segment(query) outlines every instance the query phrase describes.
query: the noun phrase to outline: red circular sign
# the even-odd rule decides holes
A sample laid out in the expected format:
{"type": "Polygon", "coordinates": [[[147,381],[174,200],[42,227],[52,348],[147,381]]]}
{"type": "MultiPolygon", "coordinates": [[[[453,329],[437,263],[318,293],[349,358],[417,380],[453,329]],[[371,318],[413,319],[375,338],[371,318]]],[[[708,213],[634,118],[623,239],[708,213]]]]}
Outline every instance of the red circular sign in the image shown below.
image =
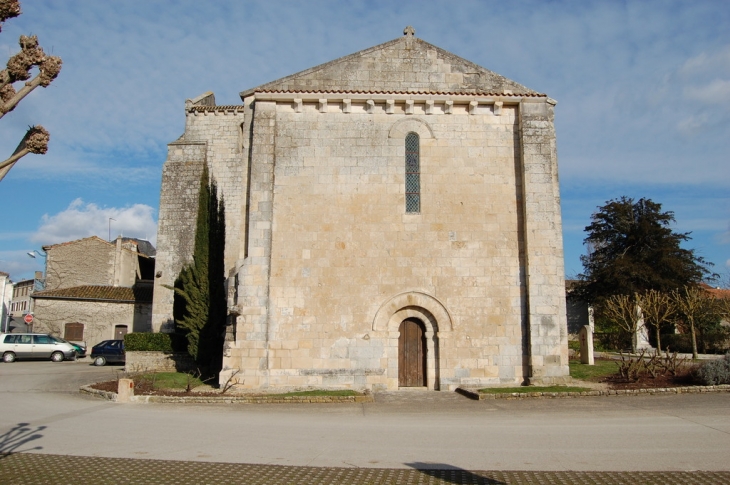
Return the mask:
{"type": "Polygon", "coordinates": [[[33,322],[33,315],[31,314],[26,314],[24,317],[24,322],[28,324],[29,324],[33,322]]]}

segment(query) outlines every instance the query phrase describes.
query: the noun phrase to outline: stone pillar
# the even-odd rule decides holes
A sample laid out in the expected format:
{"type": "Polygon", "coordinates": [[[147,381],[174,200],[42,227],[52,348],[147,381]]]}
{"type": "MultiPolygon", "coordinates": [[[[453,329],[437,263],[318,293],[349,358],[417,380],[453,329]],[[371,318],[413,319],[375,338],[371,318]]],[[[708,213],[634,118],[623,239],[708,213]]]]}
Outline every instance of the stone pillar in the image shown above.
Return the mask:
{"type": "Polygon", "coordinates": [[[557,163],[556,141],[553,121],[555,101],[544,98],[524,98],[520,105],[520,126],[522,178],[523,243],[526,294],[529,370],[528,383],[533,384],[552,384],[566,382],[569,378],[562,228],[557,163]]]}
{"type": "Polygon", "coordinates": [[[132,379],[123,378],[118,380],[118,389],[116,402],[124,402],[122,403],[130,402],[132,397],[134,396],[134,383],[132,379]]]}
{"type": "Polygon", "coordinates": [[[269,287],[272,237],[276,119],[276,106],[274,102],[257,101],[254,108],[250,158],[250,179],[244,221],[246,221],[243,264],[238,272],[238,309],[240,313],[236,325],[236,342],[224,358],[220,380],[224,381],[234,369],[240,369],[239,375],[250,387],[268,387],[266,380],[269,370],[269,351],[268,347],[269,329],[269,287]]]}
{"type": "Polygon", "coordinates": [[[582,364],[594,365],[593,332],[590,325],[584,325],[579,332],[580,346],[580,358],[582,364]]]}

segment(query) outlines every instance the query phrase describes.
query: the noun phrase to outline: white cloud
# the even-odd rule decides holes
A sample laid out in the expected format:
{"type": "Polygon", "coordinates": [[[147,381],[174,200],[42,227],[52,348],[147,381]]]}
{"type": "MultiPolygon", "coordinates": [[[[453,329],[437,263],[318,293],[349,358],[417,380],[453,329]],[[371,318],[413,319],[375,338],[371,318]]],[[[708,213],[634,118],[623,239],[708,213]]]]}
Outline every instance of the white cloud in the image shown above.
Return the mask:
{"type": "Polygon", "coordinates": [[[697,113],[699,114],[694,114],[682,119],[677,122],[677,130],[682,134],[688,136],[698,133],[710,122],[710,116],[706,113],[697,113]]]}
{"type": "Polygon", "coordinates": [[[44,262],[43,258],[30,258],[27,254],[30,250],[10,250],[8,251],[0,251],[0,270],[10,274],[13,282],[28,278],[32,278],[35,271],[44,271],[44,262]]]}
{"type": "Polygon", "coordinates": [[[708,83],[700,86],[689,86],[685,87],[685,92],[687,97],[707,104],[722,103],[730,102],[730,79],[715,79],[708,83]]]}
{"type": "Polygon", "coordinates": [[[698,76],[717,75],[730,76],[730,44],[711,52],[703,52],[686,60],[677,73],[686,78],[690,78],[698,76]]]}
{"type": "Polygon", "coordinates": [[[30,241],[44,245],[48,245],[75,240],[95,235],[106,240],[109,236],[113,238],[118,235],[147,239],[155,246],[157,225],[153,217],[155,211],[152,207],[142,204],[137,204],[122,208],[102,208],[92,203],[85,203],[80,198],[73,201],[66,210],[54,215],[43,215],[40,228],[31,236],[30,241]]]}

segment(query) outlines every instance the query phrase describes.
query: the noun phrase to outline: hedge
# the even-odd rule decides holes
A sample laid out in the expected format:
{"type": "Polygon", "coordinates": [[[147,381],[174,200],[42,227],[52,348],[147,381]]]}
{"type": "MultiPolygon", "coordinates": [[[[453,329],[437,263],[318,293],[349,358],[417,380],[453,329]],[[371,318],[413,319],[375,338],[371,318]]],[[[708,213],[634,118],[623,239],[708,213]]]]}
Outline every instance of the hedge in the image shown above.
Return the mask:
{"type": "Polygon", "coordinates": [[[172,353],[173,351],[173,347],[171,335],[167,333],[133,333],[135,332],[126,334],[124,338],[125,350],[128,351],[158,351],[172,353]]]}

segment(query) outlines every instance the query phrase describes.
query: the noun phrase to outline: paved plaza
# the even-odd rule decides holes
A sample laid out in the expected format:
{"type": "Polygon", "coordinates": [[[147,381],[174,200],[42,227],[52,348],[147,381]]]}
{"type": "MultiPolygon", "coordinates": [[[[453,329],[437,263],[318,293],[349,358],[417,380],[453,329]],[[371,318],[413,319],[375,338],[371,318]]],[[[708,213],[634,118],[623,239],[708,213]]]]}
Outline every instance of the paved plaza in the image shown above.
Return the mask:
{"type": "Polygon", "coordinates": [[[392,485],[401,484],[472,484],[476,485],[579,484],[612,485],[618,484],[667,485],[683,484],[708,485],[730,484],[730,472],[592,472],[490,471],[470,471],[453,468],[447,469],[425,469],[426,464],[411,464],[414,468],[406,469],[346,468],[261,465],[151,460],[28,454],[0,455],[0,483],[37,485],[88,481],[98,485],[137,484],[176,484],[180,485],[219,484],[262,484],[273,485],[296,484],[340,485],[347,484],[392,485]]]}
{"type": "Polygon", "coordinates": [[[114,377],[119,368],[96,368],[85,363],[19,362],[0,366],[0,484],[76,483],[81,481],[102,484],[190,483],[333,484],[499,484],[622,484],[730,484],[730,393],[591,397],[568,399],[536,399],[473,401],[454,393],[421,391],[376,393],[374,402],[343,404],[204,405],[198,404],[120,404],[78,394],[79,385],[114,377]]]}

